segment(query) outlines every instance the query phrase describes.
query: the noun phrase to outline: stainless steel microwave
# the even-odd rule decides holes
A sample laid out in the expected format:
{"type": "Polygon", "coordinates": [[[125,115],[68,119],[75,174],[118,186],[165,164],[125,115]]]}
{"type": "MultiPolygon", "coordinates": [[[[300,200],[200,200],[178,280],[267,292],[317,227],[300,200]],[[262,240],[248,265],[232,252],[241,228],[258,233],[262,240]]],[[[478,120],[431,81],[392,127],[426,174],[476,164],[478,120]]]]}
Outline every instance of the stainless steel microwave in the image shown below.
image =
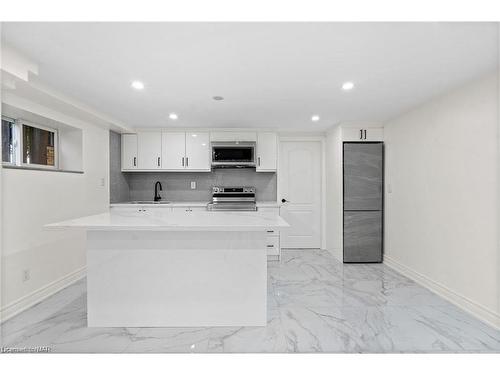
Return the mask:
{"type": "Polygon", "coordinates": [[[211,145],[212,154],[211,166],[217,168],[250,168],[255,167],[255,158],[256,142],[244,141],[236,141],[224,142],[212,142],[211,145]]]}

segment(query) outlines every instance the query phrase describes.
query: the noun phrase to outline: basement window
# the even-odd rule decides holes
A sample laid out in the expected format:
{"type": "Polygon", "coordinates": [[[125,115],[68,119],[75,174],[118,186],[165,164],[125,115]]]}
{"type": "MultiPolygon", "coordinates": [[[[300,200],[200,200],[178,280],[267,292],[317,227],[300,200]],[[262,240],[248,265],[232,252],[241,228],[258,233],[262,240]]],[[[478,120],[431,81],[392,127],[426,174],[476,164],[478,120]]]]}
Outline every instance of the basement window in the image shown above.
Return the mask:
{"type": "Polygon", "coordinates": [[[36,125],[23,123],[22,126],[22,161],[23,165],[31,166],[32,165],[39,167],[56,168],[57,154],[57,130],[36,125]]]}
{"type": "Polygon", "coordinates": [[[5,115],[1,117],[2,123],[1,133],[2,149],[2,166],[9,169],[22,169],[39,170],[72,173],[83,173],[83,130],[79,128],[18,108],[2,103],[1,109],[5,115]]]}

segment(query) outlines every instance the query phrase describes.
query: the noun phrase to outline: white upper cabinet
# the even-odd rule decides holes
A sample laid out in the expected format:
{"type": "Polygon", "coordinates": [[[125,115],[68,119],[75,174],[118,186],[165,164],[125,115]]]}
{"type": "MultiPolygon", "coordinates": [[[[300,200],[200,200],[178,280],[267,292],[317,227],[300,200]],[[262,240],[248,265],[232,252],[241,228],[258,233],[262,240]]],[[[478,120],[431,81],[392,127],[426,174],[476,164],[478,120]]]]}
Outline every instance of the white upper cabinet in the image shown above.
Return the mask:
{"type": "Polygon", "coordinates": [[[121,134],[121,170],[130,170],[137,169],[137,153],[138,149],[137,136],[136,134],[121,134]]]}
{"type": "Polygon", "coordinates": [[[256,170],[258,172],[275,172],[277,168],[277,137],[276,133],[270,132],[259,132],[257,135],[257,147],[256,170]]]}
{"type": "Polygon", "coordinates": [[[185,166],[187,170],[204,171],[211,171],[210,154],[210,137],[208,132],[191,132],[186,134],[185,149],[185,166]]]}
{"type": "Polygon", "coordinates": [[[122,171],[180,171],[211,172],[211,141],[256,141],[256,152],[255,159],[257,172],[277,172],[277,134],[273,132],[252,132],[224,131],[210,132],[206,131],[140,131],[136,134],[122,134],[121,151],[122,171]]]}
{"type": "Polygon", "coordinates": [[[142,132],[137,134],[138,146],[138,169],[145,170],[152,170],[161,169],[162,141],[161,132],[142,132]]]}
{"type": "Polygon", "coordinates": [[[342,127],[342,137],[343,141],[383,141],[383,128],[367,127],[361,127],[357,128],[351,127],[342,127]]]}
{"type": "Polygon", "coordinates": [[[163,160],[162,169],[173,170],[185,170],[186,159],[185,150],[186,143],[185,139],[186,133],[182,132],[163,132],[161,136],[162,142],[162,158],[163,160]]]}
{"type": "Polygon", "coordinates": [[[208,132],[163,132],[161,137],[162,157],[162,169],[172,171],[211,171],[210,156],[210,144],[208,132]]]}

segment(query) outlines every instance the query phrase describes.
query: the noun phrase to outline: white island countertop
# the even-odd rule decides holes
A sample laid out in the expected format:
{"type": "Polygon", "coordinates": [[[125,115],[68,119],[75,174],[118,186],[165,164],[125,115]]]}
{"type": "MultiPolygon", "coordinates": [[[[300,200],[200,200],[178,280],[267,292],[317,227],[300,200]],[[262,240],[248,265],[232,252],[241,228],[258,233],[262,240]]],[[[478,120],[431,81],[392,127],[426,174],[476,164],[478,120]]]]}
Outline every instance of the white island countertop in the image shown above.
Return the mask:
{"type": "Polygon", "coordinates": [[[173,231],[244,231],[279,230],[290,226],[279,216],[264,215],[257,212],[219,212],[209,211],[177,212],[148,212],[115,212],[111,210],[110,212],[49,224],[44,227],[51,229],[78,228],[93,230],[128,230],[173,231]]]}

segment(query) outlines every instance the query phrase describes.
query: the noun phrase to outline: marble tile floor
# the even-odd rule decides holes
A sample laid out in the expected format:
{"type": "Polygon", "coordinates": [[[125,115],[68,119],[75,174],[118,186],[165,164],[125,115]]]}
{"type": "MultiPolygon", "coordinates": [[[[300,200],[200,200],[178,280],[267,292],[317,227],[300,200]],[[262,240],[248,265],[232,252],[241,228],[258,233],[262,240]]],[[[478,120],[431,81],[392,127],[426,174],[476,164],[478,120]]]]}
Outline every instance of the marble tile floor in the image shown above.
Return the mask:
{"type": "Polygon", "coordinates": [[[282,261],[269,263],[268,282],[268,323],[266,327],[141,328],[86,328],[86,299],[85,280],[81,280],[4,323],[1,327],[1,346],[21,348],[25,347],[48,346],[52,352],[158,353],[189,352],[279,352],[382,353],[392,352],[425,353],[455,353],[500,352],[500,331],[494,329],[382,264],[343,264],[334,259],[328,252],[319,250],[288,250],[283,253],[282,261]]]}

